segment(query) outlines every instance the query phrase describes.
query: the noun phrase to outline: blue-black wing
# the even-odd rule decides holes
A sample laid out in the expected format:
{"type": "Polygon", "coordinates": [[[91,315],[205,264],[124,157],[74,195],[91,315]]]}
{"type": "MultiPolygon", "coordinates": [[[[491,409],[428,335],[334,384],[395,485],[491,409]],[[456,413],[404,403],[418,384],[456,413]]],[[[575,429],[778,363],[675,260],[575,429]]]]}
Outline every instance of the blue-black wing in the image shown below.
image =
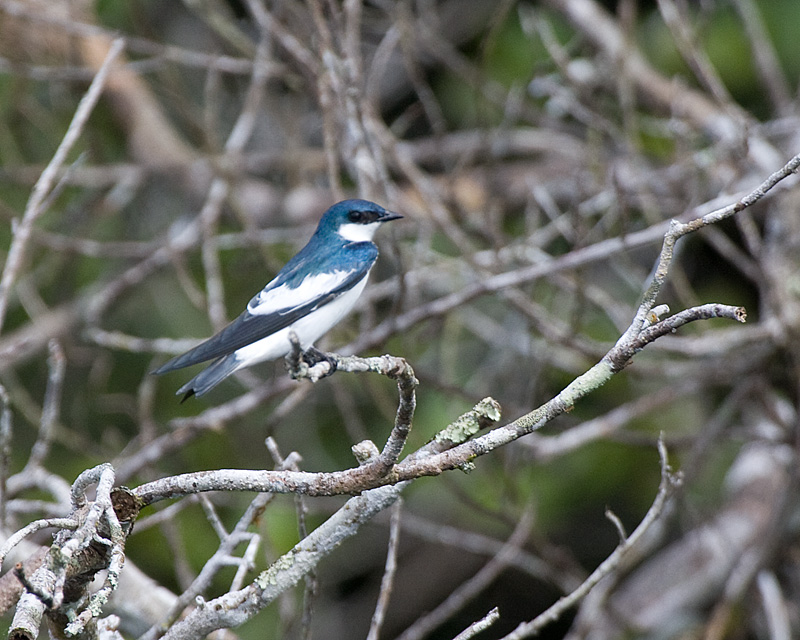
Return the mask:
{"type": "Polygon", "coordinates": [[[377,249],[374,249],[375,258],[359,261],[335,287],[318,294],[299,304],[293,296],[293,306],[278,308],[271,312],[251,312],[250,309],[258,309],[258,300],[278,286],[285,286],[285,278],[277,278],[252,300],[246,311],[218,333],[189,351],[172,359],[154,371],[153,374],[161,374],[224,356],[289,326],[301,318],[332,301],[350,289],[367,276],[377,256],[377,249]]]}

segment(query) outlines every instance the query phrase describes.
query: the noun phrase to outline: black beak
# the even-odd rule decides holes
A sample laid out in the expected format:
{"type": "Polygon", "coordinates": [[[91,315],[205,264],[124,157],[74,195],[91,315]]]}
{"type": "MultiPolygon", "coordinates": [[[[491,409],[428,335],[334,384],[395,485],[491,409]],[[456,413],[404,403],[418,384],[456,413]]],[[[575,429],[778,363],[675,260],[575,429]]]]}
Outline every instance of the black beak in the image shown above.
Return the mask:
{"type": "Polygon", "coordinates": [[[390,211],[386,210],[380,217],[380,221],[381,223],[403,218],[403,216],[397,213],[390,211]]]}

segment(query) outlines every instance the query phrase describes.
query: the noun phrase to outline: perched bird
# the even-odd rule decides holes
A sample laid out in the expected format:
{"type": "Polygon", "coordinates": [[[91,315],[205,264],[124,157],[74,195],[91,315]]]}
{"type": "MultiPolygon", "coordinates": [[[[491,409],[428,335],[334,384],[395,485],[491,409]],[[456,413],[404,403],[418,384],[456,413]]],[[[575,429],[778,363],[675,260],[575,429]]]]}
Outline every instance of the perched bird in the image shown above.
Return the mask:
{"type": "Polygon", "coordinates": [[[172,359],[152,373],[161,374],[211,360],[215,361],[178,390],[176,395],[185,394],[182,402],[193,395],[201,396],[235,371],[254,364],[287,355],[291,351],[290,332],[294,331],[303,350],[313,350],[313,344],[343,318],[352,308],[365,287],[369,273],[378,256],[378,248],[371,240],[382,223],[403,217],[370,201],[354,199],[338,202],[324,213],[315,232],[309,241],[258,294],[251,299],[241,315],[215,335],[184,354],[172,359]]]}

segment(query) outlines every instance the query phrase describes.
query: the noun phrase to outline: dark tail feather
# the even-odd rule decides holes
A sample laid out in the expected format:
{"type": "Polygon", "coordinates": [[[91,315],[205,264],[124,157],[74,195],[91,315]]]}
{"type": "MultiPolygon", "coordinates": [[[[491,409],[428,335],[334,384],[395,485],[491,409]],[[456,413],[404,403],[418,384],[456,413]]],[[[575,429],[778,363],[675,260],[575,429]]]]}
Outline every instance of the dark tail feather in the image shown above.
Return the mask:
{"type": "Polygon", "coordinates": [[[192,396],[202,396],[231,374],[237,369],[239,362],[233,353],[218,360],[202,371],[179,389],[175,395],[185,394],[180,403],[185,401],[192,396]]]}

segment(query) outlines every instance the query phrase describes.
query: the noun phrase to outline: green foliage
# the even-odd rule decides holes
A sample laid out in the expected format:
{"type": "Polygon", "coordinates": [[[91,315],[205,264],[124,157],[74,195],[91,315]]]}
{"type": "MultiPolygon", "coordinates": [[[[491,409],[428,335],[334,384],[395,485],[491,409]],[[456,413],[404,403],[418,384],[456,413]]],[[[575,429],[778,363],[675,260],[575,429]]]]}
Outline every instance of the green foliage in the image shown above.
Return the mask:
{"type": "Polygon", "coordinates": [[[478,54],[484,59],[482,68],[487,78],[509,88],[515,86],[525,86],[532,78],[538,66],[546,57],[545,49],[538,39],[531,39],[522,29],[517,11],[510,11],[505,21],[491,32],[486,41],[480,43],[478,54]]]}

